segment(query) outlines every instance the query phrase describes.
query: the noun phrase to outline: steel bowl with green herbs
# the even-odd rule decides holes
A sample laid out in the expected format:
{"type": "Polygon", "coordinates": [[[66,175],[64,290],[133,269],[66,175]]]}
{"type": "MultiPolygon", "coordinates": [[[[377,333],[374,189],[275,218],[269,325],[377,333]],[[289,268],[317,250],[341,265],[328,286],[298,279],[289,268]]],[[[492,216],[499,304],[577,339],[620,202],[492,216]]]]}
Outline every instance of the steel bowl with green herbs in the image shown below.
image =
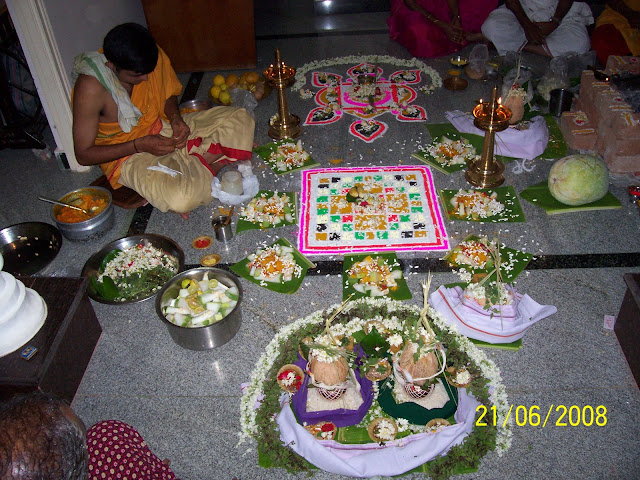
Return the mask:
{"type": "Polygon", "coordinates": [[[124,237],[108,244],[90,258],[83,268],[82,275],[89,278],[88,292],[91,298],[101,303],[114,304],[131,303],[146,300],[155,294],[161,287],[184,267],[184,252],[173,240],[163,236],[151,234],[124,237]]]}

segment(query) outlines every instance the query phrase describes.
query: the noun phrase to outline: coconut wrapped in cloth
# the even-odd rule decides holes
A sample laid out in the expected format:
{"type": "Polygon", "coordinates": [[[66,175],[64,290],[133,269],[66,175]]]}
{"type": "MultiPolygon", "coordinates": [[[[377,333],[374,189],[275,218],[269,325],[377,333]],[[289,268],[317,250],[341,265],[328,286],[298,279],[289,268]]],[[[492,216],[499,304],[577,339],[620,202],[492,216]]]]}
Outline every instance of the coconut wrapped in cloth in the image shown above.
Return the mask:
{"type": "Polygon", "coordinates": [[[427,380],[437,374],[440,370],[439,362],[433,350],[431,350],[426,353],[420,352],[416,361],[416,354],[419,350],[417,343],[409,342],[402,352],[398,361],[398,365],[403,373],[407,381],[417,386],[423,386],[427,380]]]}

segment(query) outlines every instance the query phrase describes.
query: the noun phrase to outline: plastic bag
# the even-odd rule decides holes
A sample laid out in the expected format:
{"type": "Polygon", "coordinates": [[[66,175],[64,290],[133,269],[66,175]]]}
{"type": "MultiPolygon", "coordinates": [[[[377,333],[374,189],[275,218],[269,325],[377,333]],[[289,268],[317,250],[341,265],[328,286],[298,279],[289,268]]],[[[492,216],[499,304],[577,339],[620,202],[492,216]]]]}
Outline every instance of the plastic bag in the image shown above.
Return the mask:
{"type": "Polygon", "coordinates": [[[502,94],[503,101],[509,96],[509,91],[513,88],[523,88],[526,94],[525,103],[531,102],[533,95],[532,74],[530,70],[520,67],[515,67],[506,74],[503,81],[502,94]]]}
{"type": "Polygon", "coordinates": [[[544,75],[540,80],[536,88],[537,93],[541,95],[544,100],[549,101],[551,90],[570,87],[570,81],[568,73],[569,66],[567,56],[562,55],[557,57],[552,58],[544,75]]]}
{"type": "Polygon", "coordinates": [[[596,52],[592,50],[588,52],[580,54],[577,53],[565,54],[568,66],[568,78],[580,78],[582,71],[587,69],[591,66],[596,65],[596,52]]]}
{"type": "Polygon", "coordinates": [[[487,68],[487,62],[489,57],[488,48],[485,44],[479,44],[474,46],[471,52],[470,52],[468,68],[464,69],[467,75],[474,79],[480,79],[485,75],[487,68]]]}
{"type": "Polygon", "coordinates": [[[244,108],[249,112],[251,116],[255,119],[254,111],[258,104],[257,100],[252,92],[239,88],[235,88],[230,90],[230,94],[232,105],[244,108]]]}
{"type": "Polygon", "coordinates": [[[251,164],[249,161],[244,161],[236,163],[238,171],[242,174],[243,180],[243,195],[233,195],[222,190],[220,180],[217,176],[213,178],[211,186],[211,193],[212,197],[217,198],[224,204],[231,205],[237,205],[254,197],[259,192],[259,183],[257,177],[253,174],[251,164]]]}
{"type": "Polygon", "coordinates": [[[469,59],[469,63],[477,67],[486,68],[486,63],[489,57],[488,47],[484,44],[476,44],[470,53],[469,59]]]}

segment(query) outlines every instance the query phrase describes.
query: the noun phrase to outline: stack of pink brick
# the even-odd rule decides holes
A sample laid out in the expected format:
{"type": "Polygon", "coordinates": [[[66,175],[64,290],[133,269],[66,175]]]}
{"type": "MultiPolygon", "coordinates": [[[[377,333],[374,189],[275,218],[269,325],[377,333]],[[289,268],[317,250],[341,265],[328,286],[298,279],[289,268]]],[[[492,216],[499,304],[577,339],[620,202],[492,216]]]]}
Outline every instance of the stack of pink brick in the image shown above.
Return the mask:
{"type": "MultiPolygon", "coordinates": [[[[579,96],[572,106],[572,111],[563,113],[560,122],[560,128],[569,147],[578,150],[588,150],[597,152],[602,156],[610,171],[614,173],[640,172],[640,114],[634,113],[631,107],[610,83],[596,80],[593,71],[582,71],[579,96]]],[[[623,72],[640,73],[640,57],[630,57],[610,56],[607,62],[606,69],[607,74],[615,74],[623,72]]]]}

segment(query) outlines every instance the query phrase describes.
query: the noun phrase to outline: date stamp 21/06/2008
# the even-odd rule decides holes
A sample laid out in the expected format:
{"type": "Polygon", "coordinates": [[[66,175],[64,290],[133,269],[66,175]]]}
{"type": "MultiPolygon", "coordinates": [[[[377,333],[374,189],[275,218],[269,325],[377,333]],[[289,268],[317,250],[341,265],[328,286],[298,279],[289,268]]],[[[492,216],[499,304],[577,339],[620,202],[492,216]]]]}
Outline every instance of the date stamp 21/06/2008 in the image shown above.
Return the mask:
{"type": "Polygon", "coordinates": [[[479,405],[475,411],[481,413],[476,420],[476,426],[506,426],[512,416],[518,426],[546,427],[547,425],[559,427],[595,426],[604,427],[607,423],[607,408],[602,405],[595,406],[585,405],[581,407],[577,405],[566,406],[562,404],[558,405],[551,404],[545,413],[536,404],[529,407],[522,405],[514,406],[512,403],[505,417],[500,419],[495,405],[488,408],[484,405],[479,405]]]}

